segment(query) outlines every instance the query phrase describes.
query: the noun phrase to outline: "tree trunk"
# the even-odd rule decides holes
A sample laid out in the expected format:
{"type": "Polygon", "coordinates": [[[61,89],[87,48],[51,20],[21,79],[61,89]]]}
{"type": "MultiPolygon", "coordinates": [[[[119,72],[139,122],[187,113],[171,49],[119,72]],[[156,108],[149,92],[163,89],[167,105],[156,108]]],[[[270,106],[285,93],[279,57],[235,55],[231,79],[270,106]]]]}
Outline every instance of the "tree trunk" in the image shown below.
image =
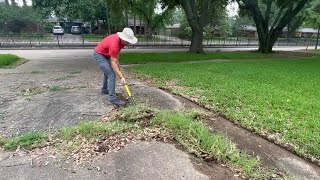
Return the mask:
{"type": "Polygon", "coordinates": [[[129,27],[129,13],[128,9],[125,10],[126,22],[126,27],[129,27]]]}
{"type": "Polygon", "coordinates": [[[139,34],[142,35],[142,18],[140,18],[140,23],[139,32],[140,30],[139,34]]]}
{"type": "Polygon", "coordinates": [[[23,2],[23,6],[27,6],[26,0],[22,0],[23,2]]]}
{"type": "Polygon", "coordinates": [[[135,35],[137,33],[136,26],[136,16],[134,14],[134,18],[133,16],[134,20],[134,23],[133,21],[134,25],[134,29],[133,30],[135,35]]]}
{"type": "Polygon", "coordinates": [[[8,6],[9,6],[9,0],[5,0],[5,5],[8,6]]]}
{"type": "Polygon", "coordinates": [[[196,53],[204,53],[203,46],[203,30],[200,29],[196,30],[192,30],[192,38],[191,45],[189,51],[189,52],[196,53]]]}
{"type": "Polygon", "coordinates": [[[106,16],[107,20],[108,31],[108,35],[112,34],[111,33],[110,24],[109,16],[109,12],[107,2],[106,3],[106,8],[107,14],[106,12],[107,18],[106,16]]]}
{"type": "Polygon", "coordinates": [[[274,45],[279,37],[281,35],[282,31],[280,28],[276,28],[272,30],[268,31],[268,30],[266,31],[260,28],[257,28],[258,35],[259,39],[259,48],[258,50],[259,52],[267,54],[272,52],[272,49],[274,45]]]}
{"type": "Polygon", "coordinates": [[[319,24],[318,30],[316,44],[315,49],[319,48],[318,47],[319,38],[320,32],[320,26],[319,24]]]}

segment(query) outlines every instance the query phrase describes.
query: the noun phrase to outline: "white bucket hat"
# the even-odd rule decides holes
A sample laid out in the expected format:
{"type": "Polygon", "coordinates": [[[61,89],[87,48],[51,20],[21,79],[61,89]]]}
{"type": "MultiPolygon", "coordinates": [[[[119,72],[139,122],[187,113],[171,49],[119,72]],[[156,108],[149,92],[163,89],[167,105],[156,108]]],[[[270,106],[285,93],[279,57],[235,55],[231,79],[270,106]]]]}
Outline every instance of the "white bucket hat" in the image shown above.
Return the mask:
{"type": "Polygon", "coordinates": [[[122,32],[117,32],[118,36],[123,40],[131,44],[136,44],[138,40],[134,35],[134,31],[133,33],[132,29],[128,28],[124,28],[122,32]]]}

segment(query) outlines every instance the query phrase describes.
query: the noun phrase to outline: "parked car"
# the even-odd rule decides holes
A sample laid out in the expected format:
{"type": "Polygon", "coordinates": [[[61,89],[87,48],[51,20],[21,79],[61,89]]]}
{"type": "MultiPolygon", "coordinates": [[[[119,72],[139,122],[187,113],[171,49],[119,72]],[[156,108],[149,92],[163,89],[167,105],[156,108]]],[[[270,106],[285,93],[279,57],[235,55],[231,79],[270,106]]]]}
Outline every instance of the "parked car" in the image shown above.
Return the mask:
{"type": "Polygon", "coordinates": [[[71,34],[81,34],[81,28],[78,26],[72,26],[71,29],[71,34]]]}
{"type": "Polygon", "coordinates": [[[53,34],[56,35],[63,35],[64,33],[64,29],[60,26],[54,26],[53,29],[53,34]]]}

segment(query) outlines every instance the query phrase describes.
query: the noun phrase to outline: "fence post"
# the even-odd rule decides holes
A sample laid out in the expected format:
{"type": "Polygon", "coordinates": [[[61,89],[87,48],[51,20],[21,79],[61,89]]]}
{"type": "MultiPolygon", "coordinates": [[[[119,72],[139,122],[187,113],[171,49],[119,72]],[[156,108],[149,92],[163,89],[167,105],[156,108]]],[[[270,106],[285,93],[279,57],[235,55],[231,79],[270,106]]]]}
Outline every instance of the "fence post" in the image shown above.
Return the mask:
{"type": "Polygon", "coordinates": [[[60,46],[59,39],[58,35],[56,36],[57,38],[58,46],[60,46]]]}
{"type": "Polygon", "coordinates": [[[84,47],[84,35],[82,33],[82,44],[84,47]]]}
{"type": "Polygon", "coordinates": [[[32,35],[29,35],[30,45],[32,48],[32,35]]]}

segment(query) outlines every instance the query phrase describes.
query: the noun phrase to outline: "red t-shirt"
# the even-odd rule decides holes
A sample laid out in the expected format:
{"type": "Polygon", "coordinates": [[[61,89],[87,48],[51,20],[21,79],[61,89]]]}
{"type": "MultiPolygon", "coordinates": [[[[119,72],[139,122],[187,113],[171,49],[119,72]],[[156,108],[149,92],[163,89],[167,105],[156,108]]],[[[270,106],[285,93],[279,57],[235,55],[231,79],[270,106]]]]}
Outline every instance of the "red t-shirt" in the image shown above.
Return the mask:
{"type": "Polygon", "coordinates": [[[122,49],[123,49],[125,45],[121,44],[121,40],[117,34],[113,34],[109,36],[108,36],[101,41],[97,46],[95,49],[97,53],[101,54],[107,57],[108,58],[112,57],[117,59],[119,58],[119,54],[121,50],[122,49]]]}

